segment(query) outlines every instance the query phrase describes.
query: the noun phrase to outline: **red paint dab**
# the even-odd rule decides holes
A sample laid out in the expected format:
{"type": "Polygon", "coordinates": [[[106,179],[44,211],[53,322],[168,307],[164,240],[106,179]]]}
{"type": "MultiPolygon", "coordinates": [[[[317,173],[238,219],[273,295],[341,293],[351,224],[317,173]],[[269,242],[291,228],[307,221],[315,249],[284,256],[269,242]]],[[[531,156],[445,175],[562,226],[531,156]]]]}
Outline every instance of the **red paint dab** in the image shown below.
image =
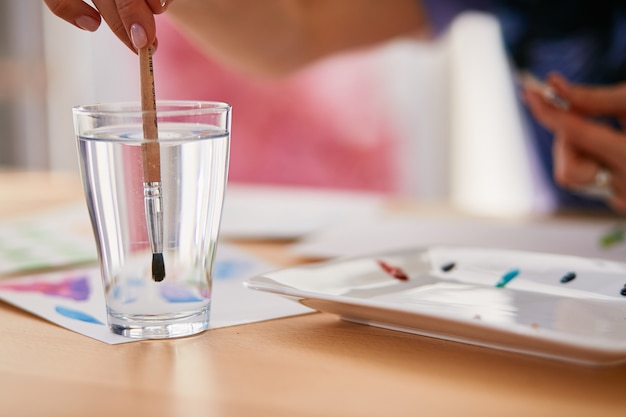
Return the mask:
{"type": "Polygon", "coordinates": [[[410,278],[408,276],[401,268],[394,266],[393,266],[381,260],[376,261],[383,270],[390,275],[395,278],[399,280],[406,281],[410,278]]]}

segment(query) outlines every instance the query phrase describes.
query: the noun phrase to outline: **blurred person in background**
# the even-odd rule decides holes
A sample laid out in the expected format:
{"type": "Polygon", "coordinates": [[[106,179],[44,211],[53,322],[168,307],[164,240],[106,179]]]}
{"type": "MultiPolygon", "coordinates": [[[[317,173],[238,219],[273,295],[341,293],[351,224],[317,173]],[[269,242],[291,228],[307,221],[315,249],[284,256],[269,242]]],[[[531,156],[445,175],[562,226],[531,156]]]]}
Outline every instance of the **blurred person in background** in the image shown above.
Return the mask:
{"type": "MultiPolygon", "coordinates": [[[[504,45],[515,67],[542,79],[555,70],[574,83],[610,85],[626,80],[626,3],[618,0],[360,0],[168,0],[94,0],[97,10],[80,0],[44,0],[53,13],[84,30],[95,31],[104,18],[115,34],[133,51],[156,42],[156,26],[154,15],[165,12],[177,28],[208,56],[242,73],[260,76],[285,77],[329,55],[379,44],[401,36],[413,36],[420,39],[434,38],[444,32],[451,21],[462,12],[472,10],[488,12],[497,17],[501,26],[504,45]]],[[[573,139],[554,139],[552,131],[559,135],[574,117],[590,122],[580,113],[559,114],[558,125],[551,122],[554,110],[540,105],[531,92],[527,99],[541,124],[532,119],[534,147],[541,161],[545,176],[549,178],[559,207],[606,209],[604,202],[582,196],[572,186],[570,174],[573,165],[565,162],[572,159],[564,156],[563,148],[572,150],[573,139]]],[[[353,142],[329,152],[290,144],[291,152],[280,154],[280,160],[312,158],[312,164],[298,164],[307,172],[317,165],[322,173],[331,166],[341,167],[324,181],[341,180],[351,174],[340,168],[347,166],[367,185],[379,181],[379,189],[389,189],[389,172],[385,141],[380,141],[366,149],[353,142]],[[336,159],[320,166],[315,163],[321,158],[336,159]]],[[[621,146],[576,135],[581,140],[593,142],[593,146],[577,146],[575,154],[582,154],[598,173],[598,167],[609,169],[613,194],[610,204],[618,210],[623,208],[624,176],[616,171],[618,164],[607,162],[589,148],[621,146]]],[[[595,173],[576,180],[594,182],[595,173]]],[[[617,124],[610,121],[613,134],[620,135],[617,124]]],[[[278,171],[290,171],[291,166],[286,161],[278,171]]],[[[277,116],[276,123],[290,122],[277,116]]],[[[286,144],[277,144],[269,147],[277,149],[286,144]]],[[[292,141],[307,142],[294,136],[292,141]]]]}

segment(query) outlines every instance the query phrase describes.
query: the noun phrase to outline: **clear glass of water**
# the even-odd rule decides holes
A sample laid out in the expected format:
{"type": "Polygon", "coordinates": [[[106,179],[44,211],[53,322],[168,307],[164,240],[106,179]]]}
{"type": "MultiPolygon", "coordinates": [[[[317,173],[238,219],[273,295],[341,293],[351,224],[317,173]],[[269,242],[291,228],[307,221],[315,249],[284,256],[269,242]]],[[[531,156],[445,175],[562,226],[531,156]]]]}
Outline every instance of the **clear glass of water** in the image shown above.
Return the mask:
{"type": "Polygon", "coordinates": [[[223,102],[163,101],[157,103],[156,115],[143,112],[139,103],[109,103],[75,107],[73,111],[82,181],[95,238],[105,294],[109,327],[115,333],[139,339],[180,337],[200,333],[208,328],[210,316],[212,270],[215,256],[228,171],[231,115],[231,106],[223,102]],[[144,137],[144,120],[154,120],[155,116],[158,128],[158,137],[144,137]]]}

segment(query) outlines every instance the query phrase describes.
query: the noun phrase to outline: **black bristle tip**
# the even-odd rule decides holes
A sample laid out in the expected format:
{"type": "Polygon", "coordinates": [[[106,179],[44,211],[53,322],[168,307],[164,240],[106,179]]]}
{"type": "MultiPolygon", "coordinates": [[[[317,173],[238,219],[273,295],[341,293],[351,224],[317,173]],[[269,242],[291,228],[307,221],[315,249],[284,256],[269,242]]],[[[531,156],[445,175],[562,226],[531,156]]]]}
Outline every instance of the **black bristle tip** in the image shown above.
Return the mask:
{"type": "Polygon", "coordinates": [[[161,282],[165,277],[165,269],[163,255],[162,253],[154,253],[152,260],[152,276],[153,280],[157,282],[161,282]]]}

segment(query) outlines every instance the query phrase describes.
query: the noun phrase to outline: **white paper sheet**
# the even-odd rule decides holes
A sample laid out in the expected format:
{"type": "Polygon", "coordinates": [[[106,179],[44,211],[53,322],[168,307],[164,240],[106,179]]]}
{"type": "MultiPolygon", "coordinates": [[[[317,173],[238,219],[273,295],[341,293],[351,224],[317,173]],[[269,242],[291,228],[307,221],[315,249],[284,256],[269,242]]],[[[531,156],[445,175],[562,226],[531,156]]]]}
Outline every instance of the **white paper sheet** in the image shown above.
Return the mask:
{"type": "MultiPolygon", "coordinates": [[[[110,332],[106,323],[106,314],[104,296],[98,268],[86,268],[0,280],[0,299],[68,329],[106,343],[114,344],[136,341],[110,332]]],[[[257,258],[230,245],[222,244],[218,248],[213,285],[210,328],[217,328],[260,321],[310,312],[308,308],[288,300],[250,290],[243,286],[243,281],[252,276],[275,269],[275,267],[257,258]]]]}
{"type": "Polygon", "coordinates": [[[77,203],[66,206],[7,220],[0,223],[0,274],[8,274],[31,271],[43,268],[49,268],[66,266],[97,261],[97,257],[93,235],[88,216],[87,208],[84,203],[77,203]]]}

